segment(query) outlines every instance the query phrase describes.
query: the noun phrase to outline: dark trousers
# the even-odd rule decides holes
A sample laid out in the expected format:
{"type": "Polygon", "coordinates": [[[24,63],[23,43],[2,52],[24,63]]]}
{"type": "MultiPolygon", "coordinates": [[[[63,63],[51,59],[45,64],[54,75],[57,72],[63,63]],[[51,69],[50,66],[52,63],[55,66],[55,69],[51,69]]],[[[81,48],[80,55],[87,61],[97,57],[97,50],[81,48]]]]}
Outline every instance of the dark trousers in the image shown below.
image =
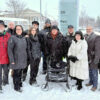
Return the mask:
{"type": "Polygon", "coordinates": [[[4,85],[8,84],[8,75],[9,71],[8,66],[7,64],[0,64],[0,86],[1,86],[3,82],[4,85]]]}
{"type": "Polygon", "coordinates": [[[46,71],[47,69],[47,57],[43,56],[43,71],[46,71]]]}
{"type": "Polygon", "coordinates": [[[30,67],[30,81],[36,81],[36,79],[38,72],[39,67],[40,59],[35,59],[37,60],[31,60],[30,67]]]}
{"type": "Polygon", "coordinates": [[[90,81],[89,83],[93,85],[93,87],[97,88],[98,82],[98,69],[89,69],[89,73],[90,81]]]}
{"type": "Polygon", "coordinates": [[[16,90],[20,90],[20,89],[22,86],[22,79],[21,81],[22,75],[22,69],[15,69],[17,70],[12,70],[14,71],[13,75],[13,79],[14,89],[16,90]]]}
{"type": "Polygon", "coordinates": [[[23,81],[25,81],[27,74],[29,64],[29,60],[28,63],[25,69],[23,69],[22,74],[23,81]]]}
{"type": "Polygon", "coordinates": [[[77,81],[76,85],[81,86],[82,86],[82,84],[83,80],[81,79],[79,79],[75,77],[72,77],[70,78],[77,81]]]}

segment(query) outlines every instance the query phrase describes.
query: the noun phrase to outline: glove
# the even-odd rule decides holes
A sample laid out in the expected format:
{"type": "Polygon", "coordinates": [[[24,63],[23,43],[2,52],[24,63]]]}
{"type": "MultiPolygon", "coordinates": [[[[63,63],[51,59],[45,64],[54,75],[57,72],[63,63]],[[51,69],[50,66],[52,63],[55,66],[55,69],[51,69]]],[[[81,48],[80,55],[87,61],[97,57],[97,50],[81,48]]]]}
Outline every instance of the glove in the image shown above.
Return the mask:
{"type": "Polygon", "coordinates": [[[74,64],[77,60],[78,61],[77,57],[73,56],[69,56],[69,60],[71,60],[74,64]]]}
{"type": "Polygon", "coordinates": [[[99,57],[95,57],[94,62],[94,64],[98,64],[99,62],[99,57]]]}
{"type": "Polygon", "coordinates": [[[78,57],[74,57],[71,61],[74,63],[79,60],[76,58],[78,57]]]}
{"type": "Polygon", "coordinates": [[[71,55],[71,56],[68,57],[68,60],[70,60],[74,58],[75,57],[71,55]]]}

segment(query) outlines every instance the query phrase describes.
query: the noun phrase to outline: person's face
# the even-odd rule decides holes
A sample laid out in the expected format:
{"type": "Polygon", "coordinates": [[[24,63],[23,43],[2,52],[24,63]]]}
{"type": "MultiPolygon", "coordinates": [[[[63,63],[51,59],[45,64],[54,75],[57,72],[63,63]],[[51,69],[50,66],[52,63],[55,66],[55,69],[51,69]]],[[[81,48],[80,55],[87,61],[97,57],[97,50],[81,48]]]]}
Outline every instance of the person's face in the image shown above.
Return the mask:
{"type": "Polygon", "coordinates": [[[87,27],[86,30],[87,34],[91,34],[93,31],[92,27],[87,27]]]}
{"type": "Polygon", "coordinates": [[[16,33],[17,35],[21,35],[22,33],[22,28],[19,26],[17,26],[16,29],[16,33]]]}
{"type": "Polygon", "coordinates": [[[81,37],[78,33],[75,37],[77,41],[81,39],[81,37]]]}
{"type": "Polygon", "coordinates": [[[5,28],[5,26],[4,25],[0,25],[0,33],[4,32],[5,28]]]}
{"type": "Polygon", "coordinates": [[[50,32],[54,35],[57,35],[58,31],[57,29],[54,29],[50,32]]]}
{"type": "Polygon", "coordinates": [[[51,25],[52,24],[46,23],[46,27],[50,27],[51,25]]]}
{"type": "Polygon", "coordinates": [[[74,28],[68,28],[68,33],[70,34],[74,33],[74,28]]]}
{"type": "Polygon", "coordinates": [[[37,30],[39,26],[40,25],[35,24],[31,25],[36,28],[37,30]]]}
{"type": "Polygon", "coordinates": [[[14,23],[9,23],[8,26],[8,28],[13,29],[14,29],[15,26],[14,23]]]}
{"type": "Polygon", "coordinates": [[[34,35],[36,34],[36,29],[34,27],[31,31],[31,34],[34,35]]]}

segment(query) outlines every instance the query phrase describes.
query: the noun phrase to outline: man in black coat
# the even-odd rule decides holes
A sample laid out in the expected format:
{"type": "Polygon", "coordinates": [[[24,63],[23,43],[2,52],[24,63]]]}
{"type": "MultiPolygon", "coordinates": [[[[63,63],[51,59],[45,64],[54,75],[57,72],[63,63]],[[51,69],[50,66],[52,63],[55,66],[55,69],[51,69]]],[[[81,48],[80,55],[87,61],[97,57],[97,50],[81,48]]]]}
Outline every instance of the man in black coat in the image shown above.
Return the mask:
{"type": "Polygon", "coordinates": [[[47,61],[46,63],[47,57],[45,55],[45,49],[44,51],[45,47],[44,49],[45,43],[45,36],[49,34],[47,33],[50,33],[51,27],[51,23],[50,19],[46,19],[44,29],[41,30],[40,33],[42,37],[41,38],[42,49],[43,55],[43,74],[46,74],[47,66],[47,61]]]}
{"type": "Polygon", "coordinates": [[[66,36],[66,40],[68,43],[68,48],[69,48],[72,42],[73,39],[74,41],[74,27],[71,25],[69,25],[68,28],[68,32],[66,36]]]}
{"type": "Polygon", "coordinates": [[[10,33],[12,35],[16,34],[14,32],[15,25],[14,22],[9,22],[8,24],[8,28],[6,32],[10,33]]]}

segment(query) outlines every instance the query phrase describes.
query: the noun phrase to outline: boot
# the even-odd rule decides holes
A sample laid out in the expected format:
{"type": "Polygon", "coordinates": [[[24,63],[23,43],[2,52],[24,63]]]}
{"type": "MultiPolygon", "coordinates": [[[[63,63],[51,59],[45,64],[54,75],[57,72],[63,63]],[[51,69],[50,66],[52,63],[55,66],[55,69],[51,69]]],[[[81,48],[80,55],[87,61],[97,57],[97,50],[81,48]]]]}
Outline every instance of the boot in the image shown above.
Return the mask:
{"type": "Polygon", "coordinates": [[[94,92],[98,89],[96,87],[92,87],[91,90],[92,91],[94,92]]]}
{"type": "Polygon", "coordinates": [[[88,87],[92,85],[92,84],[89,83],[85,85],[88,87]]]}
{"type": "Polygon", "coordinates": [[[36,83],[36,79],[32,80],[30,78],[29,84],[32,85],[36,83]]]}
{"type": "Polygon", "coordinates": [[[82,88],[82,80],[78,80],[78,85],[77,90],[81,90],[82,88]]]}

